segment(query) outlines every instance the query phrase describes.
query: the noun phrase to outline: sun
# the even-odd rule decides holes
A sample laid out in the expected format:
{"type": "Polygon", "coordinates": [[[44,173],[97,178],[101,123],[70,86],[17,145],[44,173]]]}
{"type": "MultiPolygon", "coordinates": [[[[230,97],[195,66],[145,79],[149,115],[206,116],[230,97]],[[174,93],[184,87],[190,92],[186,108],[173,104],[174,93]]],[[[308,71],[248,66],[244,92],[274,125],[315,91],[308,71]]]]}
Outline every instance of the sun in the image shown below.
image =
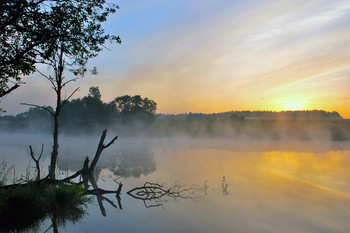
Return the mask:
{"type": "Polygon", "coordinates": [[[288,97],[290,98],[285,98],[276,102],[276,109],[278,109],[280,111],[291,111],[304,110],[308,109],[308,101],[300,97],[292,97],[294,98],[288,97]]]}

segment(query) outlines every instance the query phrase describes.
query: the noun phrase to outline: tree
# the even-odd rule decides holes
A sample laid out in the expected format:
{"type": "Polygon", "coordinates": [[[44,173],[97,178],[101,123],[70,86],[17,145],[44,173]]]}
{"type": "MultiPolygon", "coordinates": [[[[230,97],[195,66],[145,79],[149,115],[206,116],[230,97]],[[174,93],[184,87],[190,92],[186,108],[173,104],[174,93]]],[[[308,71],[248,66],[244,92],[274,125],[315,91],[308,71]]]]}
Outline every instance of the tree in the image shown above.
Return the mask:
{"type": "Polygon", "coordinates": [[[84,75],[87,71],[91,71],[92,74],[98,74],[95,68],[88,70],[87,63],[89,59],[97,56],[99,52],[103,49],[103,45],[108,41],[121,43],[120,37],[112,35],[106,34],[100,23],[105,22],[109,14],[115,13],[118,6],[114,4],[109,4],[104,0],[77,0],[73,1],[67,0],[60,1],[46,1],[46,5],[48,16],[51,19],[48,23],[49,30],[53,32],[55,36],[39,47],[42,61],[40,61],[53,69],[53,75],[47,75],[39,71],[51,84],[56,94],[56,106],[54,112],[48,110],[54,119],[53,147],[49,172],[50,178],[55,180],[55,172],[58,155],[58,149],[59,119],[62,108],[68,100],[78,89],[78,88],[69,95],[67,99],[62,99],[62,89],[69,83],[76,80],[84,75]],[[71,78],[64,76],[65,71],[72,72],[75,76],[71,78]]]}
{"type": "Polygon", "coordinates": [[[98,87],[90,87],[88,95],[80,99],[75,99],[66,102],[64,107],[62,110],[60,118],[61,125],[61,129],[66,132],[75,132],[79,131],[88,132],[86,131],[94,132],[98,128],[105,128],[111,125],[112,121],[116,119],[117,112],[114,106],[110,103],[106,103],[102,102],[101,98],[101,94],[98,87]]]}
{"type": "Polygon", "coordinates": [[[140,95],[136,95],[132,97],[128,95],[123,95],[125,96],[117,97],[113,102],[117,110],[120,114],[121,120],[124,122],[131,122],[136,120],[145,121],[151,121],[156,111],[157,105],[154,101],[147,98],[142,99],[140,95]]]}
{"type": "Polygon", "coordinates": [[[89,94],[87,95],[95,99],[99,99],[100,101],[101,97],[101,94],[98,87],[90,87],[89,90],[89,94]]]}
{"type": "Polygon", "coordinates": [[[19,81],[21,80],[21,76],[28,75],[35,71],[35,64],[39,62],[38,57],[43,54],[38,48],[57,36],[48,23],[51,19],[49,12],[43,9],[44,3],[47,1],[41,0],[1,0],[0,3],[0,85],[0,98],[6,95],[19,87],[19,81]],[[13,83],[10,87],[9,83],[13,83]]]}

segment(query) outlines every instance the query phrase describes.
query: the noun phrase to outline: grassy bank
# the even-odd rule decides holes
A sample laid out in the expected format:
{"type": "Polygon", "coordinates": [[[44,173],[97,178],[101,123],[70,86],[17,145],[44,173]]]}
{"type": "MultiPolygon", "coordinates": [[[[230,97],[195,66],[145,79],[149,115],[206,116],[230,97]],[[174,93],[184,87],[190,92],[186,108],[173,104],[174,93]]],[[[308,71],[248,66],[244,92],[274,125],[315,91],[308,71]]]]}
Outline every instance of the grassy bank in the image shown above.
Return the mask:
{"type": "Polygon", "coordinates": [[[91,199],[85,195],[85,189],[79,185],[63,183],[59,184],[51,184],[44,182],[38,183],[30,183],[5,189],[0,186],[0,232],[7,231],[26,231],[29,229],[36,231],[44,220],[49,218],[53,221],[53,225],[59,226],[64,225],[68,221],[76,222],[86,214],[85,208],[91,199]]]}

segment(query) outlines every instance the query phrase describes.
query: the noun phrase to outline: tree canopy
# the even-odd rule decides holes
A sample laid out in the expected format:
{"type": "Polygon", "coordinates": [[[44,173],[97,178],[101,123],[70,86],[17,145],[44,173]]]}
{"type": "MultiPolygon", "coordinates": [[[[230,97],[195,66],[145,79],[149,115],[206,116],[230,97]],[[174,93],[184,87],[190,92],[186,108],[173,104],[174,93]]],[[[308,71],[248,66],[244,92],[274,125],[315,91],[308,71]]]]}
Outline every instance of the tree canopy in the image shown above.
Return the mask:
{"type": "Polygon", "coordinates": [[[157,106],[157,105],[154,101],[147,98],[148,97],[142,99],[140,95],[131,96],[127,95],[123,95],[125,96],[118,97],[114,99],[113,103],[114,103],[117,110],[120,114],[121,118],[123,122],[128,122],[142,119],[148,121],[152,120],[153,116],[155,113],[157,106]]]}
{"type": "Polygon", "coordinates": [[[69,68],[76,75],[82,75],[87,71],[86,64],[89,58],[95,57],[102,49],[104,43],[108,40],[114,41],[122,43],[119,37],[105,33],[101,25],[107,18],[109,14],[116,12],[117,5],[108,3],[104,0],[1,0],[0,6],[0,97],[4,96],[18,87],[19,82],[24,75],[28,75],[36,71],[36,64],[41,63],[48,64],[54,68],[57,67],[60,57],[58,51],[62,51],[63,65],[69,68]]]}
{"type": "Polygon", "coordinates": [[[40,53],[37,49],[41,45],[42,45],[55,35],[51,34],[47,23],[50,19],[48,12],[42,11],[41,6],[44,1],[34,0],[18,0],[14,1],[10,0],[2,0],[0,3],[0,83],[0,98],[18,87],[18,82],[21,78],[22,75],[28,75],[35,71],[35,65],[37,62],[37,58],[40,53]],[[8,82],[16,83],[10,87],[9,87],[8,82]]]}

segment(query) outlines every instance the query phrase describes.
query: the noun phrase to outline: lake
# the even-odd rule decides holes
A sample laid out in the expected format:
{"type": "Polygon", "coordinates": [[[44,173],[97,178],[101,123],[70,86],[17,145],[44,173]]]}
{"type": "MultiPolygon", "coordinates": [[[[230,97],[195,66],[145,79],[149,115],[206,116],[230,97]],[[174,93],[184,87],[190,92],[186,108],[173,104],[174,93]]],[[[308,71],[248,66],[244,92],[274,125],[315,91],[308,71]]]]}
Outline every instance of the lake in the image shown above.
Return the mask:
{"type": "MultiPolygon", "coordinates": [[[[123,184],[120,203],[114,194],[105,194],[100,203],[96,199],[86,208],[87,215],[76,223],[68,222],[59,228],[59,232],[284,232],[350,232],[350,146],[348,141],[340,142],[333,142],[326,140],[308,140],[304,141],[278,140],[271,141],[257,140],[237,140],[221,138],[192,138],[188,137],[160,138],[139,138],[127,137],[119,139],[104,151],[98,164],[98,172],[97,183],[100,188],[111,190],[117,189],[119,182],[123,184]],[[140,188],[143,200],[126,193],[134,188],[140,188]]],[[[0,158],[8,166],[15,165],[15,172],[9,176],[9,182],[21,176],[29,178],[34,176],[34,163],[30,158],[28,146],[32,145],[37,155],[40,151],[41,143],[45,143],[44,156],[41,161],[43,175],[47,175],[51,145],[50,135],[35,135],[7,134],[2,136],[0,158]]],[[[61,136],[59,165],[60,170],[58,175],[62,178],[81,169],[85,156],[93,158],[99,139],[99,135],[86,137],[61,136]]],[[[51,227],[51,220],[47,219],[40,225],[40,232],[55,232],[51,227]]]]}

